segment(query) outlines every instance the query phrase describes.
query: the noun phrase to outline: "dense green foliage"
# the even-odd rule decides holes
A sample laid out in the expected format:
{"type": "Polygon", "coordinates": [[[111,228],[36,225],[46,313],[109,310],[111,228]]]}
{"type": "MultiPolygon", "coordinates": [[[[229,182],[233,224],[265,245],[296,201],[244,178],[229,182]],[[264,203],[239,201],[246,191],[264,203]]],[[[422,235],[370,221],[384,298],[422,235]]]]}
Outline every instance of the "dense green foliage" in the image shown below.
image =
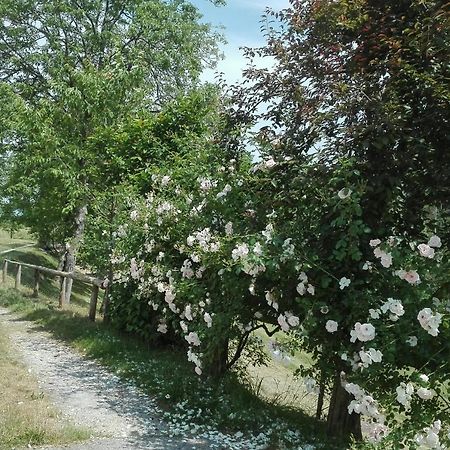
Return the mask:
{"type": "MultiPolygon", "coordinates": [[[[138,384],[141,390],[158,399],[158,403],[163,406],[165,418],[170,424],[171,429],[187,426],[198,434],[221,431],[244,434],[243,438],[235,437],[237,444],[243,440],[263,443],[265,439],[274,446],[287,445],[291,442],[303,442],[302,434],[314,437],[314,441],[320,442],[323,438],[323,425],[317,423],[297,409],[282,406],[259,398],[255,393],[256,389],[247,378],[241,378],[242,374],[230,373],[221,380],[205,380],[197,377],[181,351],[173,347],[168,350],[160,346],[153,346],[132,335],[121,333],[100,321],[93,323],[86,317],[89,300],[89,291],[83,284],[76,282],[73,289],[77,300],[67,312],[56,309],[58,291],[53,280],[48,278],[41,283],[41,296],[37,299],[30,299],[27,295],[33,283],[33,271],[24,269],[23,274],[23,287],[21,293],[0,284],[0,305],[20,314],[22,319],[29,321],[51,333],[55,338],[74,347],[89,358],[97,360],[120,378],[138,384]],[[272,429],[271,437],[266,437],[260,432],[264,429],[272,429]],[[296,431],[301,423],[301,432],[296,431]]],[[[54,268],[58,261],[34,247],[12,253],[11,259],[54,268]]],[[[335,447],[330,444],[325,446],[327,450],[335,447]]],[[[248,445],[242,444],[240,448],[247,449],[248,445]]],[[[8,286],[14,281],[8,277],[8,286]]]]}
{"type": "MultiPolygon", "coordinates": [[[[449,109],[448,66],[449,29],[445,3],[440,1],[369,2],[292,1],[292,8],[269,15],[268,46],[246,51],[249,57],[272,57],[276,62],[267,69],[256,69],[250,66],[246,72],[247,85],[236,87],[232,92],[233,103],[239,105],[238,114],[232,114],[237,124],[248,125],[263,120],[269,123],[253,136],[263,155],[278,164],[277,174],[262,188],[261,197],[268,200],[262,209],[269,210],[275,205],[280,215],[280,225],[291,230],[286,236],[296,235],[309,260],[313,258],[325,271],[338,277],[345,276],[353,281],[350,290],[327,291],[324,300],[333,302],[342,318],[354,323],[367,305],[366,301],[383,295],[396,297],[393,281],[381,288],[371,275],[367,284],[362,281],[369,275],[362,270],[363,262],[373,256],[367,241],[374,237],[389,241],[389,236],[396,235],[413,245],[424,240],[424,233],[438,232],[448,242],[449,182],[450,162],[448,129],[449,109]],[[352,199],[341,205],[329,204],[327,197],[340,190],[342,197],[352,199]],[[430,217],[442,217],[440,224],[430,222],[430,217]],[[311,222],[310,207],[314,212],[311,222]]],[[[329,350],[324,342],[323,329],[317,328],[302,344],[322,354],[322,370],[330,374],[330,369],[345,370],[345,364],[337,358],[329,365],[329,350]]],[[[444,267],[435,270],[443,275],[440,281],[431,273],[428,303],[436,292],[445,299],[448,295],[448,273],[444,267]]],[[[392,365],[385,365],[385,386],[392,386],[394,369],[404,364],[398,356],[404,352],[397,347],[393,352],[392,365]]],[[[449,346],[443,341],[435,364],[448,360],[449,346]]],[[[410,354],[406,366],[424,367],[419,356],[416,362],[410,354]]],[[[333,431],[339,433],[349,425],[341,422],[333,431]]],[[[448,366],[444,364],[442,373],[448,373],[448,366]]],[[[403,294],[411,302],[413,294],[403,294]]],[[[378,379],[377,391],[384,384],[378,379]]],[[[324,279],[321,283],[324,288],[329,282],[324,279]]],[[[338,342],[345,337],[339,333],[338,342]]]]}
{"type": "MultiPolygon", "coordinates": [[[[89,202],[91,213],[88,217],[85,241],[80,254],[84,264],[101,273],[107,273],[110,269],[110,255],[114,247],[115,235],[118,227],[123,221],[128,209],[127,199],[135,195],[151,192],[154,174],[163,167],[184,159],[188,155],[204,151],[205,147],[212,147],[206,142],[212,137],[212,131],[218,123],[216,104],[218,100],[217,95],[213,89],[201,89],[168,103],[160,112],[138,118],[131,118],[119,126],[104,128],[89,139],[87,152],[92,156],[87,165],[93,189],[90,191],[89,202]]],[[[199,165],[199,171],[204,169],[199,165]]],[[[142,320],[136,315],[136,320],[142,320]]]]}
{"type": "Polygon", "coordinates": [[[216,36],[208,25],[199,23],[200,15],[194,6],[184,1],[162,2],[158,0],[113,2],[101,1],[16,2],[0,1],[1,24],[0,35],[1,81],[9,86],[9,96],[15,94],[22,107],[14,111],[15,122],[2,146],[1,153],[6,155],[12,166],[5,190],[26,224],[37,232],[42,242],[60,244],[75,235],[77,241],[83,233],[85,209],[94,189],[90,163],[100,155],[90,154],[89,138],[106,127],[119,126],[123,122],[152,110],[159,110],[162,103],[195,87],[203,67],[213,64],[217,56],[216,36]]]}
{"type": "MultiPolygon", "coordinates": [[[[204,61],[209,62],[215,55],[215,40],[208,25],[199,24],[200,15],[195,7],[184,1],[173,1],[169,2],[132,0],[113,2],[102,0],[73,2],[61,0],[49,3],[44,1],[33,2],[26,0],[17,1],[3,0],[0,5],[0,13],[2,17],[0,55],[3,62],[0,72],[1,80],[14,84],[15,90],[32,103],[36,103],[43,99],[59,99],[62,91],[74,101],[84,99],[86,103],[83,108],[72,110],[82,116],[94,113],[101,105],[105,110],[103,120],[113,117],[108,112],[108,103],[113,103],[117,107],[126,97],[140,95],[150,101],[156,99],[160,101],[193,83],[201,72],[204,61]]],[[[88,126],[83,119],[80,127],[88,126]]],[[[123,106],[130,107],[128,101],[123,106]]]]}
{"type": "Polygon", "coordinates": [[[449,35],[448,18],[443,1],[419,1],[384,2],[360,0],[355,2],[293,1],[291,9],[269,16],[272,22],[283,24],[279,33],[276,24],[270,32],[267,47],[248,51],[248,56],[274,57],[276,63],[273,68],[262,70],[247,69],[248,87],[237,88],[233,99],[242,106],[242,112],[235,118],[255,121],[262,119],[269,121],[271,127],[264,127],[258,135],[259,141],[268,146],[268,152],[282,156],[307,157],[314,148],[323,163],[334,162],[341,157],[354,157],[370,190],[364,203],[364,214],[372,225],[379,225],[380,215],[386,230],[398,226],[414,233],[421,229],[420,214],[424,205],[449,208],[448,174],[450,169],[448,108],[449,100],[447,59],[449,35]],[[266,104],[268,109],[255,111],[255,105],[266,104]]]}

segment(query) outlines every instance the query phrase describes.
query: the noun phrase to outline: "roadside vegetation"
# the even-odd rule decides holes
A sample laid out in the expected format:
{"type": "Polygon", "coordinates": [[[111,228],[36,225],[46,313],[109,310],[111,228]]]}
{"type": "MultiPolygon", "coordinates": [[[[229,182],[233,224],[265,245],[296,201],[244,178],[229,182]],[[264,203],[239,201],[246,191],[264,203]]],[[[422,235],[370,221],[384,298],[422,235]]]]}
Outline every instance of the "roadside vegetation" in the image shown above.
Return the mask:
{"type": "MultiPolygon", "coordinates": [[[[63,272],[70,272],[77,266],[95,276],[108,293],[103,309],[107,325],[86,323],[87,286],[75,283],[71,307],[57,311],[58,283],[44,280],[40,300],[33,300],[24,287],[19,293],[4,291],[2,301],[127,378],[131,378],[164,401],[171,415],[193,423],[208,423],[229,431],[258,433],[276,449],[285,441],[294,446],[321,439],[325,423],[327,437],[361,448],[378,445],[385,450],[450,447],[448,383],[450,372],[449,232],[450,188],[448,53],[450,38],[447,5],[440,0],[405,0],[401,2],[330,0],[291,0],[283,11],[267,9],[262,19],[263,46],[243,49],[248,65],[237,84],[201,83],[200,73],[218,60],[221,38],[188,0],[118,0],[37,2],[0,0],[0,61],[0,182],[0,222],[7,231],[26,226],[36,237],[39,246],[58,256],[63,272]],[[272,366],[278,374],[296,371],[317,399],[294,386],[271,395],[278,381],[267,383],[272,366]],[[264,365],[272,355],[282,364],[264,365]]],[[[36,249],[16,249],[9,257],[55,267],[56,260],[36,249]]],[[[61,307],[70,302],[71,281],[61,284],[61,307]]],[[[30,286],[31,271],[24,270],[23,285],[30,286]]],[[[91,291],[94,306],[98,287],[91,291]]]]}
{"type": "Polygon", "coordinates": [[[0,253],[9,250],[13,248],[19,247],[30,244],[34,242],[30,237],[27,231],[23,230],[17,231],[13,233],[13,237],[11,239],[10,233],[0,229],[0,253]]]}
{"type": "MultiPolygon", "coordinates": [[[[99,319],[95,324],[87,319],[89,291],[82,283],[74,282],[73,301],[66,311],[57,309],[58,287],[56,281],[46,278],[41,284],[41,293],[38,299],[31,297],[33,271],[24,269],[22,273],[22,287],[20,291],[13,290],[13,271],[8,277],[6,285],[0,284],[0,305],[35,323],[51,333],[56,338],[69,344],[86,356],[97,360],[123,379],[130,380],[150,395],[155,396],[167,414],[166,420],[183,423],[188,422],[199,427],[212,427],[231,434],[257,435],[270,431],[272,448],[276,449],[283,444],[294,448],[303,443],[316,443],[319,448],[340,448],[339,444],[327,442],[323,425],[312,419],[315,412],[316,395],[307,393],[301,380],[294,377],[294,371],[299,362],[307,362],[307,356],[299,354],[282,362],[271,359],[267,352],[267,365],[259,366],[248,365],[244,360],[235,371],[218,380],[201,380],[193,371],[183,352],[178,347],[150,346],[143,341],[126,333],[120,333],[99,319]]],[[[50,267],[57,266],[57,260],[37,248],[25,248],[7,255],[10,259],[50,267]]]]}

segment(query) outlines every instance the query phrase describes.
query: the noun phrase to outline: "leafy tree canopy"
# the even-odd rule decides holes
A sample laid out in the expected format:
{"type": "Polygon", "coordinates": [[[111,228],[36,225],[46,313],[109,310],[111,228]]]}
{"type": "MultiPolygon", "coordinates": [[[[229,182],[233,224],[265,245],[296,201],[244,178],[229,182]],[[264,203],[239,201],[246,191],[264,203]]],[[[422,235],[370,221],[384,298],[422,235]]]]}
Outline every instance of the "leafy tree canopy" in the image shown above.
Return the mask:
{"type": "Polygon", "coordinates": [[[163,103],[193,88],[203,67],[213,64],[218,55],[216,43],[218,38],[208,25],[199,23],[200,15],[194,6],[185,1],[134,0],[130,1],[90,0],[48,2],[12,1],[0,1],[0,13],[3,19],[0,25],[0,57],[3,62],[0,72],[0,78],[11,95],[15,94],[24,107],[15,111],[15,137],[8,142],[11,168],[7,192],[23,212],[23,220],[32,220],[31,226],[44,226],[53,233],[57,230],[58,239],[66,239],[73,233],[81,235],[84,221],[74,220],[85,209],[92,188],[91,164],[96,157],[88,152],[96,149],[88,145],[88,140],[103,128],[118,126],[130,117],[146,115],[151,110],[160,110],[163,103]]]}
{"type": "Polygon", "coordinates": [[[2,0],[0,4],[0,57],[3,63],[0,69],[0,80],[15,84],[17,90],[29,100],[35,102],[41,98],[57,98],[59,94],[55,90],[55,82],[62,83],[73,89],[78,86],[77,77],[80,71],[104,70],[104,76],[108,78],[108,70],[114,70],[119,63],[131,75],[138,76],[140,83],[144,83],[147,96],[160,100],[174,93],[177,88],[185,87],[197,79],[204,65],[212,64],[217,56],[216,37],[208,25],[199,23],[200,15],[197,9],[187,1],[131,0],[122,1],[100,0],[80,0],[76,1],[62,0],[54,2],[22,0],[18,1],[2,0]]]}
{"type": "Polygon", "coordinates": [[[281,157],[309,159],[313,154],[316,160],[326,164],[339,163],[339,157],[354,157],[362,179],[367,180],[369,191],[363,203],[364,214],[372,227],[379,226],[381,216],[386,230],[395,225],[415,235],[420,229],[420,211],[425,205],[449,208],[449,193],[448,175],[450,171],[449,140],[449,125],[448,54],[449,28],[445,2],[434,0],[389,2],[370,0],[353,1],[293,0],[290,8],[278,13],[269,11],[266,18],[268,43],[265,47],[247,50],[247,57],[273,58],[275,63],[266,69],[259,69],[251,64],[245,72],[245,83],[235,89],[234,101],[240,106],[234,120],[254,123],[262,119],[270,124],[259,131],[257,138],[264,152],[281,157]]]}

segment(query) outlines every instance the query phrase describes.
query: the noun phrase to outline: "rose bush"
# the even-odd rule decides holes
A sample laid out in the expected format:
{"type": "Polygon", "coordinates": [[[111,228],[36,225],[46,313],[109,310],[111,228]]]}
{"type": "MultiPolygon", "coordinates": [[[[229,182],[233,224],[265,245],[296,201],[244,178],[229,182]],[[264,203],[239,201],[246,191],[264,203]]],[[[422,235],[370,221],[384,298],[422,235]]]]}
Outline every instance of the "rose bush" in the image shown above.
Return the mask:
{"type": "MultiPolygon", "coordinates": [[[[329,389],[332,397],[329,415],[341,408],[339,398],[347,395],[346,412],[363,416],[371,423],[371,439],[378,439],[389,431],[391,442],[420,442],[425,445],[436,420],[442,420],[440,429],[446,430],[449,349],[448,257],[447,248],[433,231],[441,226],[439,222],[427,222],[422,241],[413,242],[401,236],[378,237],[362,220],[360,202],[366,186],[356,181],[358,174],[352,167],[352,161],[341,162],[331,177],[317,176],[317,165],[297,165],[292,159],[277,161],[272,158],[253,165],[246,159],[225,164],[218,151],[214,160],[208,152],[195,154],[170,168],[154,173],[152,189],[144,199],[134,199],[130,206],[129,219],[117,233],[117,245],[113,258],[116,269],[115,283],[132,294],[140,308],[145,308],[153,330],[185,343],[187,356],[197,373],[221,373],[238,361],[254,331],[261,328],[271,335],[275,332],[286,332],[297,346],[311,353],[316,361],[312,369],[299,368],[300,373],[329,389]],[[293,205],[280,196],[285,192],[284,180],[301,177],[301,193],[293,205]]],[[[445,442],[445,432],[440,432],[441,441],[445,442]]]]}

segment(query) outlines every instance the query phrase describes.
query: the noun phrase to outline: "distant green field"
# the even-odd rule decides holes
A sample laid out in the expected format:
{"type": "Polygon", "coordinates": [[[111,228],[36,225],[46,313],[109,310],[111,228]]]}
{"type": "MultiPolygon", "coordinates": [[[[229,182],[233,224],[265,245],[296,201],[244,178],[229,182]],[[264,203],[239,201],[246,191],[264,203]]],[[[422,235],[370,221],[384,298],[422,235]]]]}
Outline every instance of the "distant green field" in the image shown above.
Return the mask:
{"type": "Polygon", "coordinates": [[[35,242],[32,236],[29,234],[27,230],[21,230],[13,234],[13,238],[10,237],[10,233],[4,230],[0,229],[0,253],[7,250],[15,248],[35,242]]]}
{"type": "Polygon", "coordinates": [[[12,248],[16,248],[27,244],[31,244],[35,242],[33,238],[27,230],[21,230],[14,233],[12,239],[9,232],[4,230],[0,229],[0,252],[11,249],[12,248]]]}

